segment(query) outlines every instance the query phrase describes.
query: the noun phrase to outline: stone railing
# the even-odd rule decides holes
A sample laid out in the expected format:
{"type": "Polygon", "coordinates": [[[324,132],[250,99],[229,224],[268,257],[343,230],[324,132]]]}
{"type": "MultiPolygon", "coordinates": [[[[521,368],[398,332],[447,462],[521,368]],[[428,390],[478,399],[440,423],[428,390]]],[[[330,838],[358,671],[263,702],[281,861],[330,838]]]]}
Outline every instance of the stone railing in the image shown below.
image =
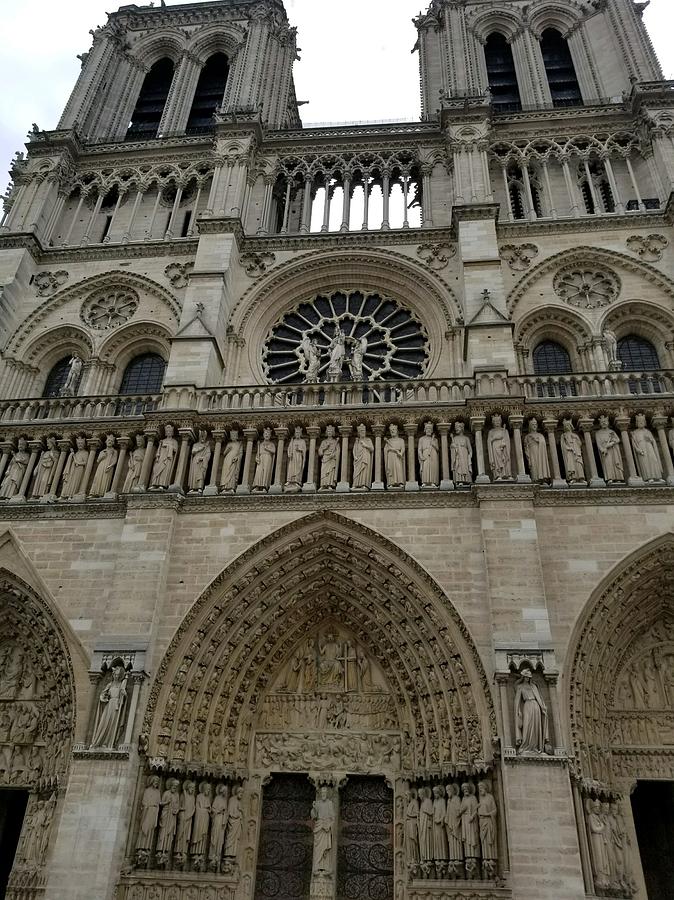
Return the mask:
{"type": "Polygon", "coordinates": [[[0,401],[0,422],[9,423],[32,422],[87,421],[94,419],[129,418],[142,415],[158,408],[162,398],[161,393],[152,395],[64,397],[12,400],[0,401]]]}
{"type": "Polygon", "coordinates": [[[674,402],[658,394],[652,399],[549,401],[475,400],[460,405],[412,410],[406,407],[348,410],[306,410],[299,405],[283,411],[271,407],[238,412],[161,410],[115,419],[71,420],[57,429],[53,420],[5,425],[4,441],[0,441],[0,500],[8,504],[114,499],[123,494],[170,492],[198,496],[223,494],[238,495],[444,491],[467,489],[474,484],[536,484],[553,489],[580,488],[674,486],[674,402]]]}

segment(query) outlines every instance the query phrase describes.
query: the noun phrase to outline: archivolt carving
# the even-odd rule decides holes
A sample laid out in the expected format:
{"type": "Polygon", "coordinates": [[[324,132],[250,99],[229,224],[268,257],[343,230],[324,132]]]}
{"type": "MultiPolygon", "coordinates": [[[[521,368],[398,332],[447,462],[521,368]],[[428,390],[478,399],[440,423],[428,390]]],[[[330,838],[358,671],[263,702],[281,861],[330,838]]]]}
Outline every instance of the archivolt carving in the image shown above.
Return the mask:
{"type": "Polygon", "coordinates": [[[592,331],[591,324],[580,315],[559,307],[546,305],[525,316],[517,325],[514,337],[516,346],[524,348],[532,349],[536,343],[547,338],[560,342],[570,350],[572,356],[577,353],[579,347],[590,341],[592,337],[592,331]]]}
{"type": "Polygon", "coordinates": [[[658,539],[629,559],[616,574],[604,581],[576,630],[569,681],[569,700],[571,736],[577,774],[612,788],[630,769],[630,760],[633,755],[650,756],[649,771],[657,769],[666,773],[661,777],[674,778],[674,757],[667,735],[671,738],[674,703],[674,533],[658,539]],[[630,712],[618,712],[627,706],[630,712]]]}
{"type": "Polygon", "coordinates": [[[591,12],[585,4],[578,3],[573,0],[565,0],[564,4],[553,2],[544,2],[534,8],[529,15],[529,21],[531,29],[537,40],[540,40],[543,32],[546,28],[556,28],[565,36],[575,26],[579,24],[585,16],[591,12]]]}
{"type": "MultiPolygon", "coordinates": [[[[76,352],[82,359],[87,360],[94,352],[93,344],[89,336],[83,328],[75,325],[63,325],[46,332],[37,337],[26,349],[19,348],[22,361],[27,364],[38,366],[45,377],[52,365],[66,354],[76,352]]],[[[8,351],[5,356],[11,356],[8,351]]]]}
{"type": "Polygon", "coordinates": [[[470,14],[466,17],[467,28],[474,34],[481,43],[485,43],[490,33],[497,31],[504,35],[508,40],[512,40],[523,27],[524,23],[519,9],[492,4],[487,10],[477,8],[477,12],[470,14]]]}
{"type": "Polygon", "coordinates": [[[479,766],[491,759],[495,722],[488,685],[477,654],[463,622],[432,579],[418,565],[369,529],[331,513],[318,513],[285,527],[246,552],[214,581],[190,611],[164,657],[151,692],[144,724],[149,756],[190,764],[190,768],[216,765],[240,769],[252,764],[252,726],[263,706],[266,690],[276,684],[282,669],[328,620],[346,628],[388,684],[402,739],[403,767],[413,772],[465,763],[479,766]]]}

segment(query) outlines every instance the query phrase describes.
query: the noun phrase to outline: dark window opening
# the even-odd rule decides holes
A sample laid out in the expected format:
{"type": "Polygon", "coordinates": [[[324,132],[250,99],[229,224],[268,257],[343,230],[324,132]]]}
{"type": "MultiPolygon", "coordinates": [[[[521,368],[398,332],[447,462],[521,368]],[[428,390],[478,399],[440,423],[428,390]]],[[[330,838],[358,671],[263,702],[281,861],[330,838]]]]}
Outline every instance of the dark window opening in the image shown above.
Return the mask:
{"type": "Polygon", "coordinates": [[[201,71],[190,112],[186,129],[186,134],[198,134],[209,130],[213,125],[213,115],[223,99],[229,72],[228,58],[223,53],[216,53],[209,58],[201,71]]]}
{"type": "Polygon", "coordinates": [[[615,202],[613,192],[607,179],[603,178],[598,182],[599,193],[601,197],[605,212],[610,213],[615,212],[615,202]]]}
{"type": "Polygon", "coordinates": [[[136,357],[128,364],[125,370],[119,392],[123,395],[148,394],[158,393],[161,391],[166,364],[162,357],[154,353],[148,353],[136,357]]]}
{"type": "Polygon", "coordinates": [[[189,232],[192,215],[192,211],[187,211],[184,216],[183,222],[181,230],[181,237],[186,238],[189,232]]]}
{"type": "Polygon", "coordinates": [[[582,105],[583,101],[570,51],[567,42],[557,30],[549,28],[544,31],[540,42],[544,65],[554,107],[565,107],[582,105]]]}
{"type": "Polygon", "coordinates": [[[498,111],[516,111],[521,109],[521,102],[512,50],[505,37],[499,33],[492,33],[487,39],[485,47],[485,58],[492,105],[498,111]]]}
{"type": "Polygon", "coordinates": [[[523,191],[520,185],[516,184],[510,184],[509,189],[513,219],[526,219],[523,197],[523,191]]]}
{"type": "Polygon", "coordinates": [[[58,397],[66,382],[69,372],[71,355],[65,357],[55,364],[48,375],[43,392],[43,398],[49,398],[58,397]]]}
{"type": "Polygon", "coordinates": [[[156,137],[173,78],[174,72],[173,62],[167,58],[163,58],[155,63],[145,77],[126,136],[126,140],[151,139],[156,137]]]}
{"type": "Polygon", "coordinates": [[[19,841],[28,799],[28,792],[23,790],[0,790],[0,898],[4,898],[19,841]]]}
{"type": "MultiPolygon", "coordinates": [[[[534,373],[539,376],[572,374],[571,360],[568,351],[556,341],[546,340],[536,346],[533,352],[534,373]]],[[[552,383],[538,383],[536,387],[537,395],[541,397],[553,397],[558,396],[563,397],[576,395],[577,391],[576,385],[572,383],[567,384],[561,383],[557,384],[552,383]]]]}
{"type": "Polygon", "coordinates": [[[635,335],[628,335],[618,341],[617,353],[625,371],[642,371],[659,369],[660,365],[657,353],[650,341],[635,335]]]}
{"type": "Polygon", "coordinates": [[[638,844],[647,892],[648,900],[674,900],[674,781],[639,781],[631,799],[638,844]]]}
{"type": "Polygon", "coordinates": [[[105,241],[105,240],[109,233],[112,221],[113,215],[107,215],[106,218],[103,230],[101,237],[101,242],[105,241]]]}
{"type": "Polygon", "coordinates": [[[596,208],[589,183],[585,180],[581,185],[581,192],[583,199],[586,212],[590,215],[594,215],[596,211],[596,208]]]}

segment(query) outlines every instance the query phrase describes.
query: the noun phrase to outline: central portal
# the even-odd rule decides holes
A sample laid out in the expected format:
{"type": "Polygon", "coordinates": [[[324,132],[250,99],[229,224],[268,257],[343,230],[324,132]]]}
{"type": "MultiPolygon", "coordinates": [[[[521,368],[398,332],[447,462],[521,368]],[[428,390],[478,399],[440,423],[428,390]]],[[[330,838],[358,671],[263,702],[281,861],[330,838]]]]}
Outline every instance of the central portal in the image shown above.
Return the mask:
{"type": "Polygon", "coordinates": [[[647,890],[648,900],[674,900],[674,782],[640,781],[632,797],[632,805],[641,859],[647,890]]]}

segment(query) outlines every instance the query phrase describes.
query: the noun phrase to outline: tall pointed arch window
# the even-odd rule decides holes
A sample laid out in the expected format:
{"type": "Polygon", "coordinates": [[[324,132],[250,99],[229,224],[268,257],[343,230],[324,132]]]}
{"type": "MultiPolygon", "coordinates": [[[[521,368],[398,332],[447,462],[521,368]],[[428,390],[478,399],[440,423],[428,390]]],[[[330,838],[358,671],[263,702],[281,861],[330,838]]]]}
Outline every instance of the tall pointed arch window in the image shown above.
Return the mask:
{"type": "Polygon", "coordinates": [[[485,46],[485,60],[492,105],[496,110],[505,111],[516,111],[521,109],[521,101],[512,50],[504,35],[495,32],[488,36],[485,46]]]}
{"type": "Polygon", "coordinates": [[[186,130],[186,134],[196,134],[205,132],[213,125],[212,118],[215,111],[222,102],[229,73],[229,64],[227,56],[222,53],[215,53],[209,57],[201,71],[189,116],[186,130]]]}
{"type": "MultiPolygon", "coordinates": [[[[567,349],[557,342],[552,340],[544,340],[537,345],[533,352],[533,358],[534,374],[538,376],[559,375],[572,374],[572,368],[571,359],[567,349]]],[[[548,381],[542,379],[540,383],[536,383],[536,392],[538,397],[563,397],[576,395],[577,391],[576,385],[572,383],[566,383],[558,378],[548,381]]]]}
{"type": "Polygon", "coordinates": [[[174,74],[174,63],[168,58],[162,58],[155,63],[146,75],[138,98],[126,136],[125,140],[151,139],[157,136],[161,119],[167,100],[174,74]]]}
{"type": "Polygon", "coordinates": [[[548,28],[543,32],[540,43],[542,55],[554,107],[566,107],[582,105],[582,97],[575,69],[567,41],[563,37],[555,28],[548,28]]]}
{"type": "Polygon", "coordinates": [[[623,370],[632,372],[659,369],[660,365],[657,351],[651,342],[637,335],[631,334],[621,338],[618,342],[617,351],[619,360],[623,363],[623,370]]]}
{"type": "Polygon", "coordinates": [[[151,394],[160,392],[162,388],[166,362],[158,353],[146,353],[131,359],[124,372],[119,392],[122,395],[151,394]]]}
{"type": "Polygon", "coordinates": [[[70,361],[73,355],[69,354],[57,362],[52,368],[48,374],[43,392],[43,398],[49,398],[58,397],[67,380],[70,368],[70,361]]]}

